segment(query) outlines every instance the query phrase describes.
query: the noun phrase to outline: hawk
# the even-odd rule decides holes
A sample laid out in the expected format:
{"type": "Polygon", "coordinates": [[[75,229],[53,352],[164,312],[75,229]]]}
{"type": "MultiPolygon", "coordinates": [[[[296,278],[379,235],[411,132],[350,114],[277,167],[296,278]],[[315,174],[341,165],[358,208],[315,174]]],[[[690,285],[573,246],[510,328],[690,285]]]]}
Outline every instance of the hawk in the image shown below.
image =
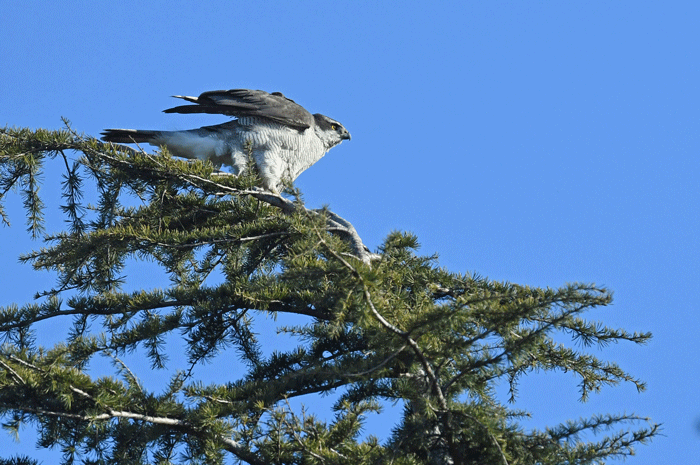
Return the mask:
{"type": "Polygon", "coordinates": [[[352,136],[340,122],[321,114],[311,114],[304,108],[279,92],[268,93],[260,90],[232,89],[204,92],[199,97],[175,96],[191,103],[164,110],[165,113],[189,114],[194,113],[222,114],[238,118],[226,123],[189,130],[173,131],[118,129],[106,129],[102,134],[102,141],[121,143],[147,143],[154,146],[165,146],[174,156],[210,160],[217,165],[230,165],[234,174],[241,174],[247,170],[249,155],[256,166],[265,189],[278,194],[284,187],[285,183],[293,181],[304,171],[320,159],[332,148],[352,136]]]}

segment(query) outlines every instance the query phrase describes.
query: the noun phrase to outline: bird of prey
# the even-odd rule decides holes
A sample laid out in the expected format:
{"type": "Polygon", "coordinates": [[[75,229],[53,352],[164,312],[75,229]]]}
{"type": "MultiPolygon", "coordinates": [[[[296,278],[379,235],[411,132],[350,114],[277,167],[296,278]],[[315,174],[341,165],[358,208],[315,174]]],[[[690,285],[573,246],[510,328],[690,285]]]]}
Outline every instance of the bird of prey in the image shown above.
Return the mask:
{"type": "Polygon", "coordinates": [[[260,90],[234,89],[204,92],[199,97],[175,96],[191,103],[164,110],[165,113],[178,113],[185,114],[198,113],[221,114],[238,118],[226,123],[189,130],[173,131],[118,129],[106,129],[102,134],[103,141],[121,143],[146,143],[156,146],[165,146],[174,156],[212,160],[216,165],[230,165],[234,174],[242,174],[249,165],[247,158],[251,157],[262,180],[263,187],[272,192],[279,193],[287,182],[293,181],[304,171],[325,155],[327,151],[352,136],[341,123],[322,114],[310,114],[307,110],[279,92],[268,93],[260,90]]]}

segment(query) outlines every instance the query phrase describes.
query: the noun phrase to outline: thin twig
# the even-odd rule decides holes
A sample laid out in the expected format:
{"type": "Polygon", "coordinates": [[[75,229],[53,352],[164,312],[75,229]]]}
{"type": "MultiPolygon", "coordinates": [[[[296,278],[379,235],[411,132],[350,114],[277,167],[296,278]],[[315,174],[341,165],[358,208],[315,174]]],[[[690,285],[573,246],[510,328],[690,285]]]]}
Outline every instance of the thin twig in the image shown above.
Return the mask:
{"type": "Polygon", "coordinates": [[[25,384],[26,384],[23,378],[8,365],[0,360],[0,365],[1,365],[17,379],[20,383],[25,384]]]}

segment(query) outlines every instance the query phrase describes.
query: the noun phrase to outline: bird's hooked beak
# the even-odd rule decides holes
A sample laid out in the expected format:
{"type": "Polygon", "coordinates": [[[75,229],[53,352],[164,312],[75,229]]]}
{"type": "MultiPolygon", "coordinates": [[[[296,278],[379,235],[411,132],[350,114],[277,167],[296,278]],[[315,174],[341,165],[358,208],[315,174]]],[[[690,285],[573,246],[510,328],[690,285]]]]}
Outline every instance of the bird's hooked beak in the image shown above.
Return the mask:
{"type": "Polygon", "coordinates": [[[341,134],[341,139],[343,140],[348,139],[346,140],[351,140],[351,136],[350,134],[347,130],[343,130],[345,131],[341,134]]]}

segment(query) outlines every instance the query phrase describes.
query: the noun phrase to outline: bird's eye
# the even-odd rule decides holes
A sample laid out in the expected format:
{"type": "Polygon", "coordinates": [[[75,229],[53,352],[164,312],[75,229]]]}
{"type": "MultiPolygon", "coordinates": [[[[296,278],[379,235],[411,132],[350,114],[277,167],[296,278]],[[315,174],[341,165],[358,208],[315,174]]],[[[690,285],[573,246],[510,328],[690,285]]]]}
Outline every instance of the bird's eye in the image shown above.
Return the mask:
{"type": "Polygon", "coordinates": [[[331,125],[332,130],[336,130],[337,128],[338,127],[334,124],[331,125]]]}

